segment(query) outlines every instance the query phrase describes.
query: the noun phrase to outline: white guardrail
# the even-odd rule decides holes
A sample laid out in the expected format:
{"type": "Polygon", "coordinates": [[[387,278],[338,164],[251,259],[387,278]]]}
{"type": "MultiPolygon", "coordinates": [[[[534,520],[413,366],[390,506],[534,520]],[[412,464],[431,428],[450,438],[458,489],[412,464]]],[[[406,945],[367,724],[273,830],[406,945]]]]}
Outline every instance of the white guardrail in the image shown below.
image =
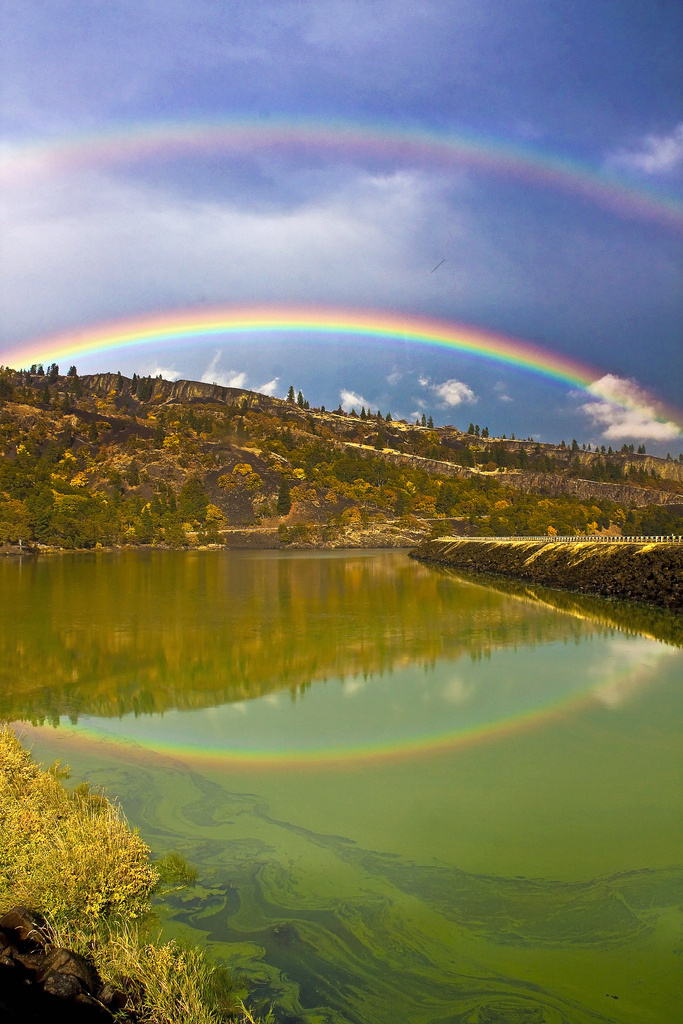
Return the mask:
{"type": "Polygon", "coordinates": [[[450,540],[484,542],[513,541],[521,542],[538,541],[549,543],[638,543],[646,544],[658,543],[683,543],[683,536],[679,535],[644,536],[605,536],[583,535],[546,535],[524,536],[520,535],[504,536],[482,536],[472,537],[455,535],[451,537],[445,536],[435,540],[450,540]]]}

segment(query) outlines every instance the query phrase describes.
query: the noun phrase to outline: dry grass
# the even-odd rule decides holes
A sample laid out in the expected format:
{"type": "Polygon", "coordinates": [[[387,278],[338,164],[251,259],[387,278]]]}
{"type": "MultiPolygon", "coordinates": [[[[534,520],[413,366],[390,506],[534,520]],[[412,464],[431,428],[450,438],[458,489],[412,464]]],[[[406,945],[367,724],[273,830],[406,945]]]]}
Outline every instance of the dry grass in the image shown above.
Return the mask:
{"type": "Polygon", "coordinates": [[[13,903],[24,903],[58,921],[77,919],[84,923],[95,922],[103,916],[121,914],[131,918],[148,910],[150,893],[159,878],[149,861],[149,849],[135,832],[130,830],[120,809],[109,801],[83,790],[69,794],[61,783],[65,773],[56,765],[47,770],[40,770],[9,729],[5,728],[0,733],[0,907],[4,912],[13,903]]]}
{"type": "MultiPolygon", "coordinates": [[[[0,729],[0,913],[19,903],[45,915],[53,945],[66,946],[92,959],[103,980],[130,994],[139,1024],[259,1024],[236,996],[228,971],[212,963],[202,951],[171,943],[152,943],[140,932],[139,919],[149,912],[151,894],[161,875],[149,862],[149,848],[128,825],[119,807],[83,786],[70,794],[62,785],[67,773],[57,765],[45,770],[38,767],[7,726],[0,729]]],[[[175,854],[164,858],[161,874],[172,884],[181,885],[194,880],[192,870],[175,854]]]]}

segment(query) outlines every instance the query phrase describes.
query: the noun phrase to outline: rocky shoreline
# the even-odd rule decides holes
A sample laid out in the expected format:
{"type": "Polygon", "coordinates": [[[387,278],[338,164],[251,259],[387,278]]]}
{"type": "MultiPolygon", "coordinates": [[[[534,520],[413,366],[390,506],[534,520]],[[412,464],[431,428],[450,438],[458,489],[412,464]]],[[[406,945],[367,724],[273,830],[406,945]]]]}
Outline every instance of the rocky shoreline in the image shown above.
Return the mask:
{"type": "Polygon", "coordinates": [[[493,574],[561,589],[647,603],[679,612],[683,607],[683,545],[668,542],[611,544],[587,541],[562,544],[542,541],[508,540],[472,540],[452,538],[426,541],[408,553],[415,559],[467,571],[493,574]]]}
{"type": "MultiPolygon", "coordinates": [[[[75,1024],[107,1024],[124,1018],[121,1014],[128,1000],[125,994],[102,982],[94,966],[72,950],[51,946],[43,919],[24,906],[16,906],[0,918],[0,1015],[5,1024],[42,1024],[47,1021],[75,1024]]],[[[132,1021],[133,1017],[126,1014],[125,1019],[132,1021]]]]}

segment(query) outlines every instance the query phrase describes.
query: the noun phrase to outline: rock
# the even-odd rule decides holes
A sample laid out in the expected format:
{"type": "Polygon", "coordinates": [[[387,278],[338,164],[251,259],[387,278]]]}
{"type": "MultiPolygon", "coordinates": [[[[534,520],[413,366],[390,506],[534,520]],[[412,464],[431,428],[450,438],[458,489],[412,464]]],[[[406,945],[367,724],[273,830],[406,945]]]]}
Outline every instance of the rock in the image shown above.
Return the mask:
{"type": "Polygon", "coordinates": [[[17,951],[12,954],[13,960],[23,966],[27,972],[34,975],[38,973],[42,967],[45,961],[45,955],[43,951],[39,951],[27,953],[21,953],[17,951]]]}
{"type": "Polygon", "coordinates": [[[124,1008],[127,1002],[127,997],[125,993],[115,988],[107,983],[97,992],[97,997],[101,1003],[113,1011],[124,1008]]]}
{"type": "Polygon", "coordinates": [[[47,976],[44,981],[43,986],[43,990],[47,994],[63,1000],[72,999],[83,992],[82,987],[78,978],[72,975],[56,972],[47,976]]]}
{"type": "Polygon", "coordinates": [[[102,1022],[102,1024],[114,1021],[114,1016],[106,1006],[98,999],[85,993],[79,993],[74,998],[74,1003],[79,1009],[78,1017],[85,1022],[102,1022]]]}
{"type": "Polygon", "coordinates": [[[43,984],[47,991],[47,980],[53,975],[62,975],[75,978],[90,995],[96,991],[96,980],[92,970],[83,957],[65,948],[55,948],[45,956],[41,967],[36,976],[38,982],[43,984]]]}
{"type": "Polygon", "coordinates": [[[19,904],[6,913],[0,920],[0,928],[3,932],[8,933],[11,939],[23,943],[30,943],[43,947],[45,940],[43,930],[45,923],[43,918],[26,907],[19,904]]]}

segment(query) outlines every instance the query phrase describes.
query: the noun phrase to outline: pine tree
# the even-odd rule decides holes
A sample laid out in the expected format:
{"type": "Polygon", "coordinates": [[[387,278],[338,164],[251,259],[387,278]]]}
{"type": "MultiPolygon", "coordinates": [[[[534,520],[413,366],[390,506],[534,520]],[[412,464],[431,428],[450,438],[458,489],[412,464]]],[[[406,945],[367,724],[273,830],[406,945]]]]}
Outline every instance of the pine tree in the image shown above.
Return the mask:
{"type": "Polygon", "coordinates": [[[362,406],[360,416],[361,420],[366,420],[367,416],[366,411],[364,406],[362,406]]]}
{"type": "Polygon", "coordinates": [[[283,477],[281,481],[278,496],[276,509],[278,515],[285,516],[290,512],[292,503],[291,498],[290,486],[286,477],[283,477]]]}
{"type": "Polygon", "coordinates": [[[432,416],[430,415],[428,419],[427,424],[428,428],[432,429],[434,428],[434,424],[432,416]]]}
{"type": "Polygon", "coordinates": [[[424,428],[427,425],[426,416],[423,412],[421,419],[421,424],[424,428]]]}
{"type": "Polygon", "coordinates": [[[287,395],[287,402],[295,403],[295,393],[293,385],[290,385],[287,395]]]}

